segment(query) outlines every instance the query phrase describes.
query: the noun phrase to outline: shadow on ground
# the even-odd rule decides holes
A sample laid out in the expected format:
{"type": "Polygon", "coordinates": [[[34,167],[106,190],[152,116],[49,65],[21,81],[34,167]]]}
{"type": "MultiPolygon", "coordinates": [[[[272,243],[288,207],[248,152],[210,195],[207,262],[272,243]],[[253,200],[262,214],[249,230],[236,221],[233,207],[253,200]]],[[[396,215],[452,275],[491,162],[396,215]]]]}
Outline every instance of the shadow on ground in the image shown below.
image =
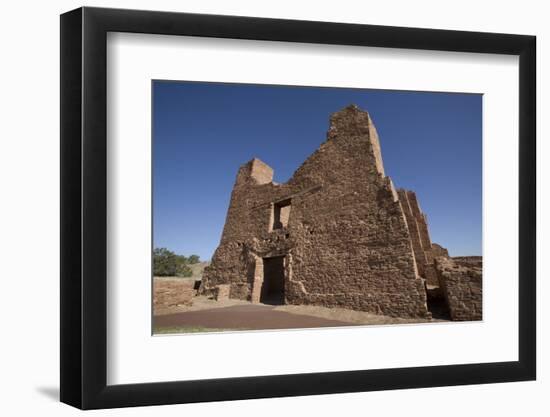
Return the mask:
{"type": "Polygon", "coordinates": [[[36,387],[36,391],[46,397],[57,402],[58,400],[59,402],[60,395],[60,391],[59,387],[55,386],[50,386],[48,387],[36,387]]]}

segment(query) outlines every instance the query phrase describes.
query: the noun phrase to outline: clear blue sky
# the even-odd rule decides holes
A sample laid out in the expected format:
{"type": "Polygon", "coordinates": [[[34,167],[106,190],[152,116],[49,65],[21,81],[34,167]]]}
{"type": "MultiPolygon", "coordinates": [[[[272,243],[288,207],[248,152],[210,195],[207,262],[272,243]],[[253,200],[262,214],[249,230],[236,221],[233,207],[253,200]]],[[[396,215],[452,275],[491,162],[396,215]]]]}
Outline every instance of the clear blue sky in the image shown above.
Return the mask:
{"type": "Polygon", "coordinates": [[[482,95],[376,90],[153,81],[153,207],[154,247],[165,247],[184,255],[197,254],[204,260],[210,259],[219,242],[232,189],[239,166],[256,156],[274,169],[276,182],[285,182],[301,164],[325,139],[330,114],[352,103],[369,112],[378,130],[386,174],[390,176],[396,186],[414,190],[428,219],[432,240],[448,248],[452,256],[465,255],[481,255],[482,217],[482,95]]]}

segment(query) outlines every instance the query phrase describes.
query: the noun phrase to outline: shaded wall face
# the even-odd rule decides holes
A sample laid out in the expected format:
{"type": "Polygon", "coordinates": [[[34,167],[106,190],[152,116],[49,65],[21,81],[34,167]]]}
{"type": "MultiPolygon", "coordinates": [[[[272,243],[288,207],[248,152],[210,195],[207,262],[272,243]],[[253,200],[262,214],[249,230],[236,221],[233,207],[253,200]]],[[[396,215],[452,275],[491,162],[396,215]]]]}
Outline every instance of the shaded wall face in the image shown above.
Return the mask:
{"type": "Polygon", "coordinates": [[[346,117],[354,118],[358,115],[352,111],[338,119],[329,131],[329,138],[296,172],[288,183],[279,185],[265,181],[268,170],[261,161],[254,160],[240,168],[233,191],[221,243],[204,275],[203,292],[220,284],[231,283],[231,297],[256,301],[258,297],[259,259],[276,256],[285,256],[285,302],[295,304],[312,304],[332,307],[336,306],[396,316],[423,317],[427,315],[426,296],[423,282],[418,276],[405,217],[390,179],[384,176],[379,144],[371,142],[370,129],[361,123],[370,123],[367,115],[359,114],[359,123],[346,121],[346,117]],[[283,200],[291,204],[285,209],[279,205],[283,200]],[[259,180],[254,174],[255,170],[263,173],[259,180]],[[273,227],[277,221],[281,227],[273,227]]]}
{"type": "Polygon", "coordinates": [[[415,192],[399,189],[398,194],[405,216],[411,238],[411,242],[419,274],[426,280],[427,285],[433,288],[440,286],[434,263],[435,257],[448,257],[448,251],[439,245],[432,243],[430,237],[428,229],[427,217],[421,210],[415,192]]]}
{"type": "Polygon", "coordinates": [[[419,217],[418,214],[419,210],[413,210],[412,205],[415,203],[409,199],[409,195],[407,191],[403,189],[399,189],[398,194],[408,227],[412,246],[419,274],[425,277],[426,269],[426,265],[428,262],[420,230],[420,222],[424,219],[419,217]]]}
{"type": "Polygon", "coordinates": [[[448,306],[450,314],[452,320],[473,321],[478,320],[482,320],[482,270],[481,261],[477,262],[464,262],[459,257],[457,261],[449,258],[437,258],[435,262],[438,276],[442,291],[448,306]]]}

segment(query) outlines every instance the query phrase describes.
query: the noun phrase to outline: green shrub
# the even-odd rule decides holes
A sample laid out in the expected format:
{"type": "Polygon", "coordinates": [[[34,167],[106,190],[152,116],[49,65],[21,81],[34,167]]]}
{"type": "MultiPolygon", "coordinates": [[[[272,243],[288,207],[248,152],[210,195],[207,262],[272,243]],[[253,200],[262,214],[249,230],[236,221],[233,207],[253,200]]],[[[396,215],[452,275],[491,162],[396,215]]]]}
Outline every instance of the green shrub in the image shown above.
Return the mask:
{"type": "Polygon", "coordinates": [[[177,267],[176,274],[177,276],[186,277],[191,277],[192,275],[192,271],[190,267],[188,265],[188,260],[185,256],[177,255],[177,267]]]}
{"type": "Polygon", "coordinates": [[[188,261],[189,264],[195,264],[200,262],[200,257],[197,255],[194,254],[189,256],[188,261]]]}
{"type": "Polygon", "coordinates": [[[153,276],[169,276],[192,277],[192,270],[188,267],[189,259],[184,256],[176,254],[166,248],[155,248],[153,252],[153,276]]]}

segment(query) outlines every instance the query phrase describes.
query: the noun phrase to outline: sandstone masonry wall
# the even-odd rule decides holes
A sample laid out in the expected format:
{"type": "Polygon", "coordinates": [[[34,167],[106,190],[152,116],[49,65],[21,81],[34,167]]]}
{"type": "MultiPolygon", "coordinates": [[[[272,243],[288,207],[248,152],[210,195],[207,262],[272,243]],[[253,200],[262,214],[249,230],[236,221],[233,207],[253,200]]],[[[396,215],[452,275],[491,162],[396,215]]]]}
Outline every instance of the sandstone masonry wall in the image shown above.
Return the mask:
{"type": "Polygon", "coordinates": [[[432,243],[429,234],[427,221],[427,217],[421,210],[415,193],[404,189],[398,189],[399,199],[402,205],[410,232],[412,245],[419,273],[426,281],[426,284],[431,288],[439,287],[439,283],[434,263],[435,256],[448,256],[447,250],[439,245],[432,243]]]}
{"type": "Polygon", "coordinates": [[[194,289],[194,280],[183,279],[179,278],[174,278],[154,277],[153,282],[153,306],[154,314],[157,314],[164,309],[180,305],[192,305],[194,296],[196,292],[194,289]]]}
{"type": "MultiPolygon", "coordinates": [[[[368,113],[351,106],[332,115],[326,141],[314,152],[285,184],[273,183],[273,170],[259,159],[253,159],[239,169],[234,187],[220,244],[213,257],[212,263],[204,272],[201,293],[213,295],[219,285],[230,284],[230,297],[258,302],[263,276],[263,258],[284,256],[285,303],[343,307],[400,317],[428,317],[424,281],[418,274],[409,226],[399,198],[390,178],[385,176],[377,133],[368,113]],[[277,206],[290,204],[286,227],[276,224],[277,206]]],[[[418,229],[419,242],[427,240],[424,232],[418,229]]]]}
{"type": "Polygon", "coordinates": [[[448,258],[449,257],[449,253],[447,249],[436,243],[432,243],[432,253],[434,258],[439,257],[444,257],[448,258]]]}
{"type": "Polygon", "coordinates": [[[457,263],[453,258],[446,258],[440,257],[435,260],[436,268],[442,292],[448,304],[450,315],[452,320],[482,320],[482,272],[481,265],[478,266],[470,262],[463,262],[459,259],[457,263]]]}
{"type": "Polygon", "coordinates": [[[482,268],[482,257],[480,256],[461,256],[457,257],[453,257],[452,259],[456,264],[468,267],[472,266],[475,267],[482,268]]]}

